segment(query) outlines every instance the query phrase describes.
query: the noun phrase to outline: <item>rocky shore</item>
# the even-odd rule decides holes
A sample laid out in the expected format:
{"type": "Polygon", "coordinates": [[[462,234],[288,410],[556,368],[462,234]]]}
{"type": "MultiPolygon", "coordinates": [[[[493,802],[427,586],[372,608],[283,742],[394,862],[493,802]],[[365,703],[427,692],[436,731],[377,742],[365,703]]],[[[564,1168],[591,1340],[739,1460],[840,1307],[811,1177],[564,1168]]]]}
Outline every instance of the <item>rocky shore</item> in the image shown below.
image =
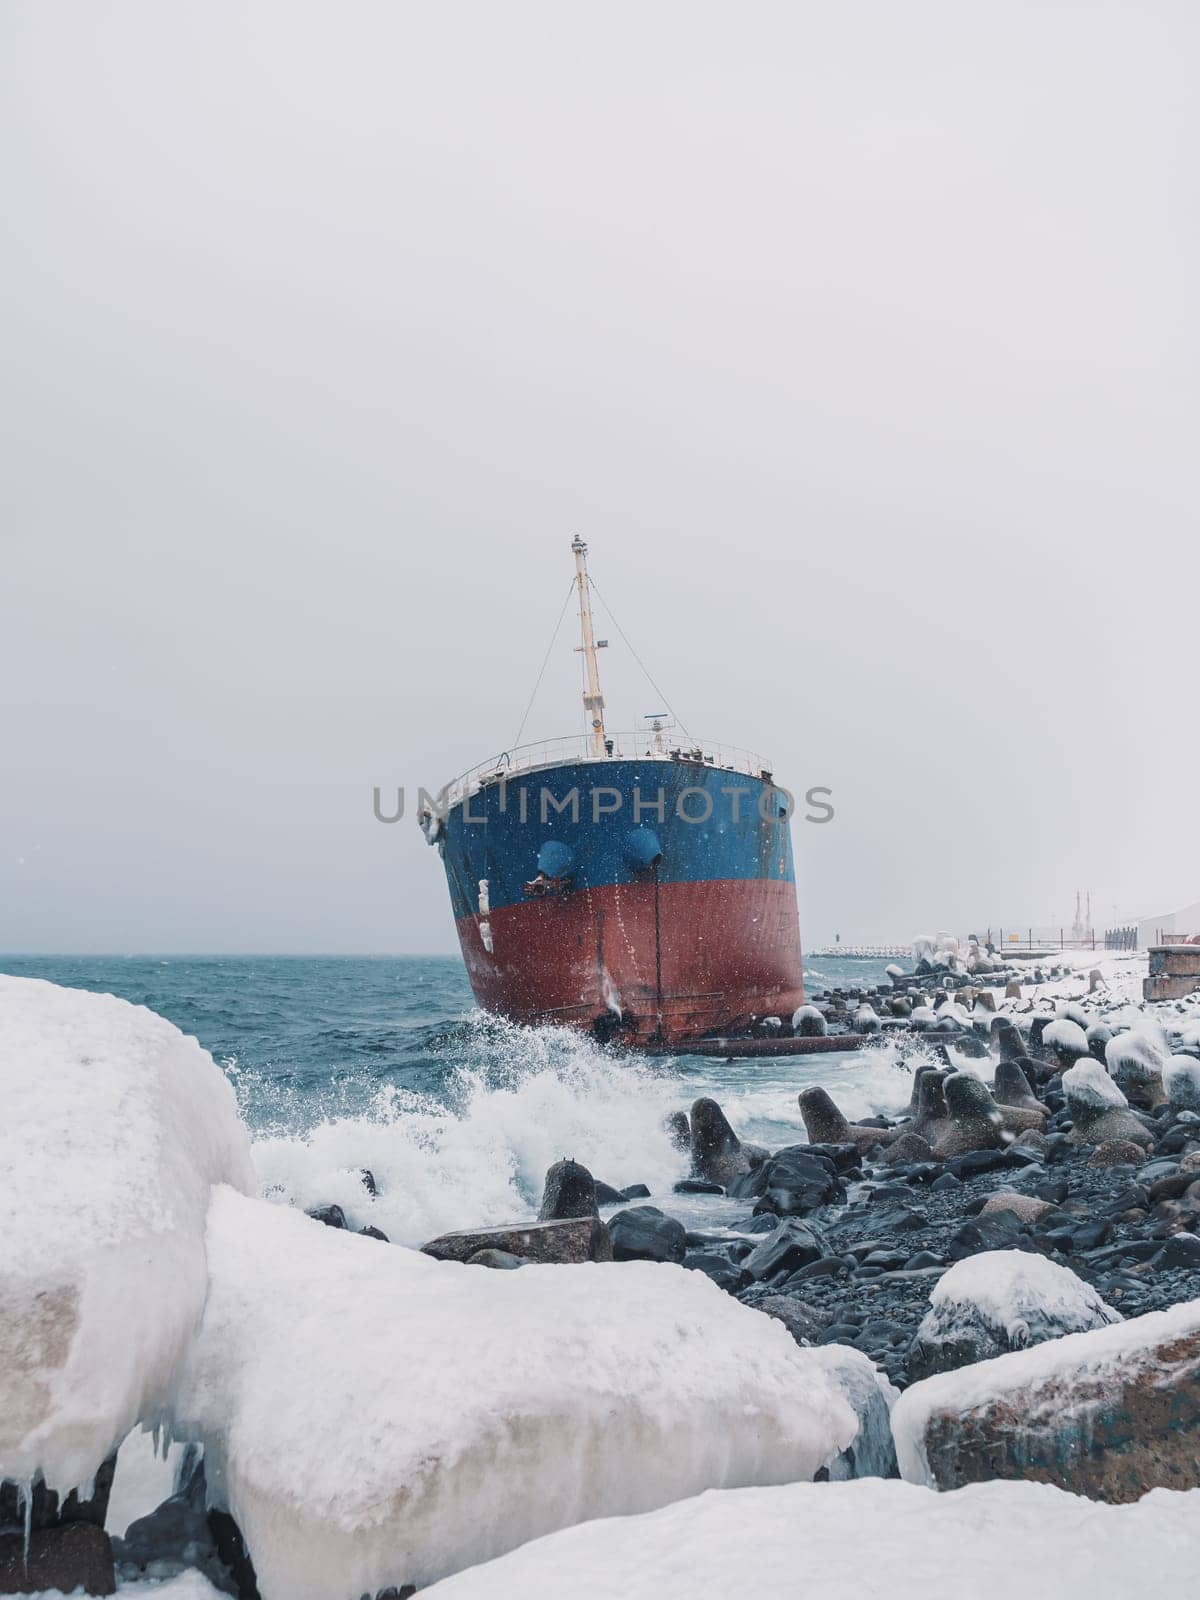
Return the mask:
{"type": "MultiPolygon", "coordinates": [[[[1057,1527],[1063,1490],[1099,1501],[1097,1517],[1157,1489],[1200,1489],[1200,1011],[1191,1001],[1143,1008],[1110,970],[893,976],[890,989],[825,995],[785,1025],[796,1032],[850,1025],[900,1047],[912,1090],[906,1115],[846,1118],[837,1104],[836,1072],[798,1094],[807,1140],[771,1150],[741,1137],[715,1099],[703,1096],[668,1119],[690,1173],[663,1193],[639,1183],[617,1189],[566,1153],[547,1171],[539,1217],[442,1234],[416,1251],[393,1245],[348,1202],[298,1210],[258,1198],[232,1096],[210,1058],[161,1019],[109,998],[0,979],[9,1014],[7,1165],[17,1202],[1,1244],[10,1294],[1,1313],[0,1593],[153,1591],[165,1599],[398,1600],[420,1588],[475,1593],[455,1577],[518,1548],[531,1592],[553,1592],[557,1542],[583,1519],[620,1515],[620,1538],[671,1539],[673,1501],[687,1518],[716,1490],[752,1565],[763,1553],[766,1484],[858,1493],[881,1540],[892,1513],[867,1482],[903,1477],[957,1506],[959,1496],[1045,1490],[1019,1504],[1031,1527],[1057,1527]],[[109,1492],[127,1485],[138,1424],[179,1440],[167,1490],[146,1491],[143,1514],[110,1526],[109,1492]],[[37,1187],[64,1151],[98,1139],[119,1156],[37,1187]],[[51,1261],[40,1243],[55,1225],[70,1243],[51,1261]],[[696,1225],[709,1196],[720,1223],[696,1225]]],[[[378,1194],[374,1173],[361,1169],[363,1198],[378,1194]]]]}

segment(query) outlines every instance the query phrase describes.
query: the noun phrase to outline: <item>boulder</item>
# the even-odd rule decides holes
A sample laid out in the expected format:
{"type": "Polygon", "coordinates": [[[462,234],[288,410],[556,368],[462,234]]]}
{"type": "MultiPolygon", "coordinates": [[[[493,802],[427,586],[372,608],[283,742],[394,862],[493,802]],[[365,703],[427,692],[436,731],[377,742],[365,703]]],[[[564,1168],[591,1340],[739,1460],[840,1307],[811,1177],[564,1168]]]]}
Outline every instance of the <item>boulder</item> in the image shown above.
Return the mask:
{"type": "Polygon", "coordinates": [[[756,1186],[761,1185],[757,1209],[770,1210],[782,1216],[802,1216],[817,1208],[845,1198],[845,1189],[838,1177],[832,1158],[815,1154],[807,1146],[789,1146],[776,1153],[755,1174],[756,1186]]]}
{"type": "Polygon", "coordinates": [[[1109,1167],[1123,1165],[1136,1165],[1144,1159],[1145,1149],[1141,1144],[1122,1139],[1109,1139],[1097,1145],[1088,1159],[1088,1165],[1092,1167],[1109,1167]]]}
{"type": "Polygon", "coordinates": [[[503,1225],[488,1229],[455,1231],[440,1236],[422,1245],[422,1253],[439,1260],[464,1262],[482,1250],[501,1250],[529,1261],[564,1264],[613,1260],[613,1251],[608,1229],[598,1218],[590,1217],[541,1223],[503,1225]]]}
{"type": "Polygon", "coordinates": [[[1084,1029],[1071,1017],[1061,1016],[1047,1023],[1042,1034],[1043,1043],[1052,1050],[1061,1068],[1068,1068],[1077,1060],[1091,1054],[1084,1029]]]}
{"type": "Polygon", "coordinates": [[[564,1158],[547,1169],[543,1197],[538,1221],[545,1222],[598,1216],[596,1185],[592,1175],[587,1168],[571,1159],[564,1158]]]}
{"type": "Polygon", "coordinates": [[[1113,1141],[1129,1142],[1148,1147],[1153,1143],[1153,1137],[1142,1122],[1130,1111],[1125,1096],[1103,1067],[1090,1058],[1079,1062],[1063,1074],[1062,1085],[1073,1127],[1069,1136],[1070,1142],[1077,1145],[1098,1145],[1113,1141]]]}
{"type": "Polygon", "coordinates": [[[817,1229],[798,1219],[792,1218],[784,1221],[760,1242],[741,1264],[755,1281],[764,1281],[789,1274],[828,1253],[824,1236],[817,1229]]]}
{"type": "Polygon", "coordinates": [[[798,1097],[799,1105],[807,1133],[811,1143],[853,1144],[858,1152],[864,1153],[888,1142],[892,1136],[890,1130],[849,1123],[825,1089],[817,1086],[810,1086],[801,1091],[798,1097]]]}
{"type": "Polygon", "coordinates": [[[912,1165],[932,1161],[932,1150],[926,1139],[916,1133],[904,1131],[878,1154],[877,1159],[878,1164],[887,1166],[912,1165]]]}
{"type": "Polygon", "coordinates": [[[1120,1322],[1120,1315],[1105,1303],[1094,1289],[1070,1270],[1039,1255],[1009,1249],[977,1254],[959,1262],[944,1273],[930,1295],[930,1307],[918,1329],[908,1355],[908,1376],[914,1381],[1064,1336],[1120,1322]]]}
{"type": "Polygon", "coordinates": [[[737,1178],[751,1171],[751,1164],[738,1139],[717,1103],[709,1098],[700,1098],[693,1105],[690,1116],[690,1143],[693,1176],[727,1187],[737,1178]]]}
{"type": "Polygon", "coordinates": [[[613,1259],[617,1261],[639,1260],[661,1262],[682,1263],[686,1253],[686,1231],[680,1222],[652,1206],[638,1206],[621,1211],[609,1218],[608,1227],[611,1239],[613,1259]]]}
{"type": "Polygon", "coordinates": [[[1200,1062],[1193,1057],[1185,1055],[1171,1055],[1163,1067],[1162,1080],[1172,1111],[1177,1112],[1183,1111],[1200,1112],[1200,1062]]]}
{"type": "Polygon", "coordinates": [[[1168,1059],[1167,1052],[1148,1034],[1130,1031],[1116,1035],[1105,1045],[1105,1059],[1109,1073],[1130,1104],[1152,1110],[1167,1102],[1162,1073],[1168,1059]]]}
{"type": "Polygon", "coordinates": [[[1116,1503],[1132,1502],[1156,1487],[1184,1490],[1200,1487],[1200,1301],[1193,1301],[1122,1323],[1078,1333],[915,1384],[899,1400],[893,1414],[901,1474],[909,1480],[947,1491],[997,1478],[1023,1479],[1056,1485],[1076,1495],[1116,1503]]]}
{"type": "Polygon", "coordinates": [[[1011,1190],[1000,1190],[987,1198],[979,1215],[986,1216],[1003,1211],[1011,1212],[1022,1225],[1033,1225],[1055,1209],[1053,1202],[1011,1190]]]}
{"type": "Polygon", "coordinates": [[[1000,1112],[986,1087],[981,1081],[966,1073],[955,1073],[946,1080],[944,1087],[949,1120],[930,1141],[935,1159],[945,1160],[969,1151],[1002,1148],[1007,1142],[1000,1112]]]}
{"type": "Polygon", "coordinates": [[[829,1324],[828,1315],[806,1304],[795,1295],[790,1294],[767,1294],[753,1303],[753,1308],[781,1322],[799,1345],[806,1346],[818,1343],[829,1324]]]}
{"type": "Polygon", "coordinates": [[[1036,1113],[1044,1121],[1046,1109],[1035,1096],[1031,1085],[1018,1061],[1013,1058],[1003,1058],[996,1067],[994,1078],[993,1097],[1000,1106],[1006,1106],[1036,1113]]]}
{"type": "Polygon", "coordinates": [[[346,1229],[347,1225],[345,1214],[341,1206],[334,1203],[317,1205],[309,1209],[305,1214],[311,1219],[331,1228],[340,1229],[346,1229]]]}
{"type": "Polygon", "coordinates": [[[1011,1210],[1000,1210],[965,1221],[951,1237],[946,1252],[953,1262],[983,1253],[1012,1248],[1022,1239],[1022,1226],[1019,1218],[1011,1210]]]}
{"type": "Polygon", "coordinates": [[[825,1037],[828,1032],[828,1025],[825,1017],[819,1009],[811,1005],[803,1005],[792,1014],[793,1032],[798,1037],[825,1037]]]}
{"type": "Polygon", "coordinates": [[[109,1596],[116,1592],[112,1545],[103,1529],[90,1522],[75,1522],[32,1531],[26,1556],[24,1534],[0,1534],[0,1594],[37,1594],[48,1590],[70,1595],[79,1590],[90,1596],[109,1596]]]}

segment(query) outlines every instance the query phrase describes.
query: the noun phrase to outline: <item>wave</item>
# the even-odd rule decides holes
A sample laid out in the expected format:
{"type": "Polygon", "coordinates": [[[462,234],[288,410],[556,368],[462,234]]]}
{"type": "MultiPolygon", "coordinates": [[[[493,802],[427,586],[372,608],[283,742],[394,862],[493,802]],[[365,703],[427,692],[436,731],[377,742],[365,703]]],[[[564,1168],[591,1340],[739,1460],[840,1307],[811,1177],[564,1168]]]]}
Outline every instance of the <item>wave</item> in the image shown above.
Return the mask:
{"type": "Polygon", "coordinates": [[[686,1173],[687,1157],[675,1149],[663,1125],[666,1114],[681,1103],[680,1085],[669,1068],[634,1062],[606,1051],[582,1035],[560,1028],[525,1029],[480,1016],[456,1042],[439,1097],[390,1084],[376,1089],[368,1104],[344,1115],[329,1105],[322,1120],[302,1132],[266,1132],[254,1139],[253,1154],[263,1192],[270,1198],[307,1209],[326,1202],[341,1205],[352,1227],[376,1226],[395,1242],[416,1246],[447,1230],[530,1219],[536,1215],[547,1168],[562,1157],[574,1157],[615,1188],[641,1181],[660,1194],[686,1173]],[[372,1198],[361,1177],[363,1167],[371,1172],[378,1191],[372,1198]]]}

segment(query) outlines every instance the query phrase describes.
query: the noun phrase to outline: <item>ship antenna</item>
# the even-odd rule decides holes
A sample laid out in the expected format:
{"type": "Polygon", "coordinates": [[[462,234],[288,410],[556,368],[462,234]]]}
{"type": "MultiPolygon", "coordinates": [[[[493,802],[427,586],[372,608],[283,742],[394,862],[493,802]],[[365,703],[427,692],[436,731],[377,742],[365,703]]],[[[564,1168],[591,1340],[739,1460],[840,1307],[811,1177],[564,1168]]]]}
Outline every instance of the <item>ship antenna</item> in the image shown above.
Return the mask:
{"type": "Polygon", "coordinates": [[[576,561],[576,582],[578,586],[582,643],[578,648],[584,656],[587,686],[582,698],[589,725],[592,755],[602,758],[608,755],[603,712],[605,703],[600,687],[597,653],[599,647],[595,641],[589,591],[589,581],[586,562],[587,544],[576,534],[571,545],[576,561]]]}

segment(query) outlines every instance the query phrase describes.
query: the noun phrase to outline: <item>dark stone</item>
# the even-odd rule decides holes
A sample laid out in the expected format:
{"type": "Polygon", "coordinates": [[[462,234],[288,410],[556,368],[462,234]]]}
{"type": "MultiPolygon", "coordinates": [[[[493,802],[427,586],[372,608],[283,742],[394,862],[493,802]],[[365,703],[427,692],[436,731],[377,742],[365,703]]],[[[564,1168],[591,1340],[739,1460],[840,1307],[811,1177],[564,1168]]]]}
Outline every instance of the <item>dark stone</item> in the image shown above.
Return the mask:
{"type": "Polygon", "coordinates": [[[678,1194],[696,1194],[719,1195],[725,1192],[721,1184],[702,1179],[690,1178],[676,1182],[673,1186],[673,1191],[678,1194]]]}
{"type": "Polygon", "coordinates": [[[1020,1222],[1011,1211],[997,1211],[964,1223],[950,1239],[947,1251],[949,1259],[955,1261],[986,1251],[1005,1249],[1022,1248],[1024,1237],[1020,1222]]]}
{"type": "Polygon", "coordinates": [[[586,1167],[568,1158],[564,1158],[551,1166],[546,1173],[542,1203],[539,1213],[539,1222],[545,1222],[598,1216],[595,1180],[586,1167]]]}
{"type": "MultiPolygon", "coordinates": [[[[77,1490],[72,1489],[61,1503],[57,1492],[49,1489],[40,1478],[33,1486],[28,1516],[29,1527],[36,1529],[74,1522],[87,1522],[99,1527],[104,1527],[116,1462],[115,1451],[97,1469],[90,1498],[80,1501],[77,1490]]],[[[25,1527],[27,1514],[24,1495],[12,1481],[2,1481],[0,1485],[0,1526],[25,1527]]]]}
{"type": "Polygon", "coordinates": [[[367,1193],[373,1198],[377,1197],[378,1191],[376,1180],[371,1170],[364,1168],[360,1170],[360,1178],[363,1186],[367,1193]]]}
{"type": "Polygon", "coordinates": [[[939,1267],[943,1264],[938,1257],[928,1250],[921,1250],[904,1262],[904,1271],[917,1271],[935,1267],[939,1267]]]}
{"type": "Polygon", "coordinates": [[[760,1170],[764,1184],[760,1208],[772,1210],[783,1216],[800,1216],[829,1203],[845,1198],[845,1191],[829,1159],[815,1154],[806,1146],[791,1146],[779,1151],[760,1170]]]}
{"type": "MultiPolygon", "coordinates": [[[[596,1200],[598,1206],[622,1203],[629,1198],[635,1198],[597,1179],[593,1182],[596,1200]]],[[[647,1189],[644,1193],[648,1196],[649,1192],[647,1189]]],[[[643,1196],[635,1196],[639,1198],[643,1196]]]]}
{"type": "Polygon", "coordinates": [[[338,1204],[329,1204],[316,1206],[306,1212],[309,1217],[327,1226],[337,1229],[345,1229],[347,1225],[343,1209],[338,1204]]]}
{"type": "Polygon", "coordinates": [[[1003,1169],[1011,1164],[1009,1160],[1009,1153],[1007,1149],[977,1149],[952,1157],[945,1163],[946,1171],[961,1179],[1003,1169]]]}
{"type": "Polygon", "coordinates": [[[746,1221],[737,1225],[741,1232],[755,1234],[765,1234],[773,1231],[778,1227],[780,1218],[773,1212],[766,1212],[753,1215],[746,1221]]]}
{"type": "Polygon", "coordinates": [[[206,1513],[209,1529],[219,1557],[233,1582],[238,1600],[261,1600],[254,1566],[237,1522],[228,1511],[213,1507],[206,1513]]]}
{"type": "Polygon", "coordinates": [[[638,1183],[626,1187],[619,1191],[621,1199],[626,1202],[650,1197],[652,1191],[644,1184],[638,1183]]]}
{"type": "Polygon", "coordinates": [[[796,1342],[801,1345],[811,1345],[822,1341],[828,1327],[828,1319],[792,1295],[770,1294],[754,1302],[755,1309],[783,1323],[796,1342]]]}
{"type": "Polygon", "coordinates": [[[732,1181],[750,1171],[751,1164],[738,1139],[717,1103],[710,1098],[702,1097],[695,1102],[690,1113],[692,1166],[693,1175],[728,1188],[732,1181]]]}
{"type": "Polygon", "coordinates": [[[685,1269],[700,1271],[721,1288],[732,1294],[752,1281],[742,1267],[725,1255],[715,1251],[690,1251],[684,1256],[682,1264],[685,1269]]]}
{"type": "Polygon", "coordinates": [[[609,1219],[609,1231],[612,1242],[613,1259],[618,1261],[643,1260],[666,1263],[682,1263],[686,1253],[686,1232],[679,1220],[666,1216],[660,1209],[650,1206],[638,1206],[619,1212],[609,1219]]]}
{"type": "Polygon", "coordinates": [[[359,1235],[384,1242],[390,1242],[389,1238],[384,1232],[373,1226],[366,1226],[357,1230],[359,1235]]]}
{"type": "Polygon", "coordinates": [[[78,1589],[91,1596],[110,1596],[116,1589],[112,1547],[105,1531],[90,1521],[75,1521],[55,1526],[36,1529],[30,1534],[26,1561],[24,1533],[0,1535],[0,1594],[35,1594],[49,1589],[71,1594],[78,1589]]]}
{"type": "Polygon", "coordinates": [[[782,1222],[779,1227],[759,1244],[745,1260],[744,1265],[751,1277],[759,1281],[789,1274],[828,1253],[821,1233],[794,1217],[782,1222]]]}
{"type": "Polygon", "coordinates": [[[1180,1268],[1193,1269],[1200,1266],[1200,1238],[1191,1233],[1177,1233],[1167,1240],[1153,1260],[1152,1265],[1161,1270],[1180,1268]]]}
{"type": "Polygon", "coordinates": [[[457,1231],[440,1236],[422,1246],[422,1251],[436,1259],[463,1262],[480,1250],[499,1249],[532,1261],[563,1264],[613,1260],[612,1247],[608,1229],[603,1221],[590,1217],[531,1224],[515,1224],[487,1229],[457,1231]]]}
{"type": "Polygon", "coordinates": [[[931,1192],[944,1193],[962,1189],[962,1180],[951,1171],[943,1171],[930,1185],[931,1192]]]}
{"type": "Polygon", "coordinates": [[[877,1267],[884,1271],[896,1270],[905,1266],[907,1259],[907,1252],[901,1249],[878,1249],[869,1253],[863,1261],[863,1265],[869,1267],[877,1267]]]}
{"type": "Polygon", "coordinates": [[[504,1250],[492,1248],[483,1248],[467,1258],[467,1264],[501,1270],[515,1270],[527,1264],[525,1259],[504,1250]]]}
{"type": "Polygon", "coordinates": [[[791,1275],[787,1282],[791,1284],[817,1277],[835,1276],[846,1273],[849,1269],[846,1262],[842,1257],[829,1255],[810,1262],[791,1275]]]}

